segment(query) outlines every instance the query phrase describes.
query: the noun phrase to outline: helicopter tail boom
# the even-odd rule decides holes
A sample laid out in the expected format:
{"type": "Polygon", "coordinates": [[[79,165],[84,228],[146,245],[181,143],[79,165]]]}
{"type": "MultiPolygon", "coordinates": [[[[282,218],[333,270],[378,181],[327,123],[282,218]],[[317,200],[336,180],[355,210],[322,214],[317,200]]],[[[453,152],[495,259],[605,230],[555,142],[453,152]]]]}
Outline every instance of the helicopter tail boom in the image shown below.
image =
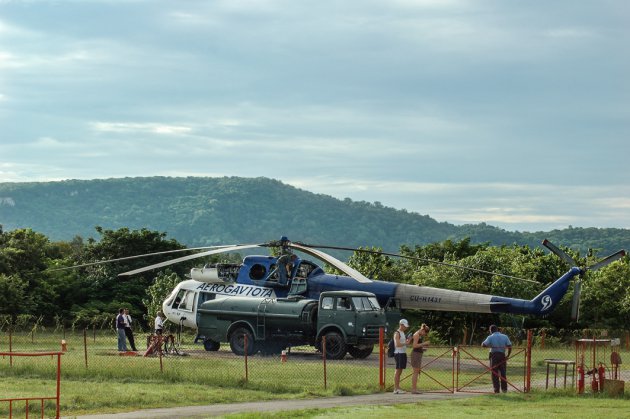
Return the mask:
{"type": "Polygon", "coordinates": [[[552,311],[566,293],[571,279],[581,273],[580,268],[574,267],[558,279],[532,300],[527,300],[460,291],[447,290],[443,289],[405,284],[399,285],[396,290],[396,297],[400,300],[401,309],[411,309],[489,313],[503,313],[545,315],[552,311]]]}

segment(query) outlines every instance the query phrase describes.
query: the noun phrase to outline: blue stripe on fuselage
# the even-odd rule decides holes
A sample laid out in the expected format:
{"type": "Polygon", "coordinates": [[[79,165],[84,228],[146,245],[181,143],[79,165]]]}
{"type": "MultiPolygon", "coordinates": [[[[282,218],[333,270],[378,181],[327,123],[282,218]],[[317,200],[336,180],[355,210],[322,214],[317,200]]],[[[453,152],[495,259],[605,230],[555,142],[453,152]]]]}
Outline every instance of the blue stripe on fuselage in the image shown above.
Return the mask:
{"type": "Polygon", "coordinates": [[[398,284],[380,281],[375,280],[369,283],[361,283],[350,277],[340,276],[328,274],[323,274],[319,275],[313,275],[308,278],[308,298],[318,299],[321,292],[326,291],[349,290],[354,290],[370,292],[375,294],[382,307],[387,303],[389,299],[394,297],[398,284]]]}
{"type": "Polygon", "coordinates": [[[561,300],[564,296],[568,288],[571,279],[581,273],[581,268],[573,267],[532,300],[525,300],[509,298],[497,296],[492,297],[491,303],[504,303],[491,305],[491,311],[498,313],[512,313],[525,314],[544,315],[551,312],[561,300]]]}

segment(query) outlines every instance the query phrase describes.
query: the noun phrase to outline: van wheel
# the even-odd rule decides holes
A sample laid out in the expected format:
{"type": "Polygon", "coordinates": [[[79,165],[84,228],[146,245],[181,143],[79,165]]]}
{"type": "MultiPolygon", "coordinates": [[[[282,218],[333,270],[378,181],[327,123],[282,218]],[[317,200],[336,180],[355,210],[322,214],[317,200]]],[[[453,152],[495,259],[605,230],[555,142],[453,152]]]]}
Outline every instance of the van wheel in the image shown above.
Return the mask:
{"type": "Polygon", "coordinates": [[[368,345],[366,346],[349,346],[348,348],[348,352],[353,358],[358,359],[362,359],[366,358],[373,353],[374,345],[368,345]]]}
{"type": "Polygon", "coordinates": [[[325,334],[326,342],[325,346],[326,354],[326,358],[336,360],[341,359],[345,356],[347,349],[346,344],[342,335],[337,332],[329,332],[325,334]]]}
{"type": "Polygon", "coordinates": [[[249,329],[243,327],[239,327],[232,332],[229,339],[232,352],[237,355],[242,356],[246,353],[253,356],[255,344],[253,335],[249,329]],[[247,347],[245,347],[245,341],[247,341],[247,347]]]}
{"type": "Polygon", "coordinates": [[[218,351],[220,347],[220,342],[217,342],[210,339],[205,339],[203,343],[205,351],[218,351]]]}

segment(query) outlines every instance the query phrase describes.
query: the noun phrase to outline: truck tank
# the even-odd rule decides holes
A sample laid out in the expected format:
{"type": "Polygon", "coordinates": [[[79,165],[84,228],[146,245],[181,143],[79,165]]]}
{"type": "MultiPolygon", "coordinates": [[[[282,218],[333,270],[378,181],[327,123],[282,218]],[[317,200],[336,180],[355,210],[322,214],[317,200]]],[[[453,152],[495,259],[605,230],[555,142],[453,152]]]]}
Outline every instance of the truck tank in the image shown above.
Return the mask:
{"type": "Polygon", "coordinates": [[[291,330],[301,330],[315,328],[317,306],[318,302],[314,300],[289,298],[279,299],[260,299],[244,297],[228,297],[204,302],[198,309],[198,324],[200,331],[210,326],[215,316],[219,320],[226,320],[230,321],[243,320],[255,325],[258,317],[265,316],[265,330],[281,329],[286,331],[291,330]]]}

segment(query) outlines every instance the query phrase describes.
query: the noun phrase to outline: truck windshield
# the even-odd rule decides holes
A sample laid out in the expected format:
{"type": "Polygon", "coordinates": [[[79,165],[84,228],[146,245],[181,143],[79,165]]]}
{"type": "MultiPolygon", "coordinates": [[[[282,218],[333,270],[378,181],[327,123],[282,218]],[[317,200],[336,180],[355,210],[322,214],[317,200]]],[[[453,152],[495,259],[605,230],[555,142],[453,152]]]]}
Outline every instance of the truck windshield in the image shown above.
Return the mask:
{"type": "Polygon", "coordinates": [[[357,311],[373,311],[380,310],[379,304],[375,297],[353,297],[352,299],[357,311]]]}

